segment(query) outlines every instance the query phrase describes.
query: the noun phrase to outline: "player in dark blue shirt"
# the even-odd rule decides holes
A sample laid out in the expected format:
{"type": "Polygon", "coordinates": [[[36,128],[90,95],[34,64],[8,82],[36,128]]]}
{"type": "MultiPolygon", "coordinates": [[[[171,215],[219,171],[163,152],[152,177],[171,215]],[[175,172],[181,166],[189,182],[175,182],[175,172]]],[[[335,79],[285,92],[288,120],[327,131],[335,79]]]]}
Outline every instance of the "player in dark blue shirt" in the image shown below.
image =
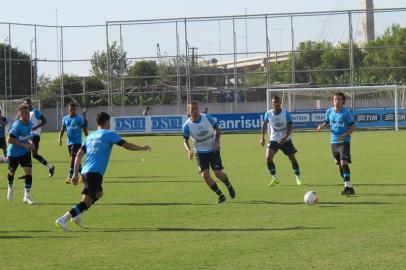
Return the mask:
{"type": "Polygon", "coordinates": [[[59,145],[62,145],[62,138],[66,130],[67,132],[67,142],[69,154],[71,159],[71,162],[68,179],[64,182],[71,185],[71,179],[73,175],[74,166],[74,162],[77,154],[81,146],[82,142],[82,130],[86,137],[88,134],[87,127],[85,126],[85,122],[81,115],[76,114],[76,104],[72,102],[68,105],[69,114],[64,117],[62,121],[62,126],[60,130],[59,137],[59,145]]]}
{"type": "Polygon", "coordinates": [[[2,112],[0,109],[0,148],[1,150],[2,148],[4,157],[8,156],[7,155],[7,145],[5,135],[5,128],[6,130],[7,121],[6,117],[4,117],[2,116],[2,112]]]}
{"type": "Polygon", "coordinates": [[[82,170],[82,174],[84,185],[82,200],[68,212],[64,215],[58,218],[55,223],[57,227],[66,231],[69,230],[67,223],[68,219],[80,226],[81,224],[81,217],[84,211],[88,210],[96,201],[102,197],[103,193],[102,183],[103,181],[103,176],[107,167],[112,148],[114,144],[121,146],[128,150],[137,151],[151,151],[150,145],[140,146],[125,141],[117,134],[109,130],[110,126],[110,116],[106,113],[102,112],[97,114],[96,121],[98,128],[97,130],[89,134],[86,138],[77,154],[74,167],[74,174],[72,178],[72,184],[77,185],[79,178],[79,168],[82,157],[86,154],[86,160],[82,170]]]}
{"type": "Polygon", "coordinates": [[[350,149],[351,135],[355,129],[355,123],[352,115],[350,111],[344,107],[346,99],[345,95],[341,92],[336,92],[333,97],[333,107],[328,109],[325,116],[325,122],[318,127],[319,131],[328,125],[331,130],[331,141],[332,153],[340,172],[340,174],[344,182],[344,189],[341,193],[341,195],[354,195],[355,191],[350,180],[350,172],[349,163],[351,163],[351,156],[350,149]]]}
{"type": "Polygon", "coordinates": [[[32,172],[31,149],[33,149],[34,145],[31,140],[32,136],[31,134],[32,122],[29,120],[30,116],[29,107],[22,105],[19,108],[19,119],[14,122],[9,132],[7,154],[9,162],[8,179],[8,186],[7,201],[13,201],[13,185],[15,172],[19,165],[24,169],[25,175],[25,190],[23,202],[29,204],[34,204],[30,194],[32,183],[32,172]]]}

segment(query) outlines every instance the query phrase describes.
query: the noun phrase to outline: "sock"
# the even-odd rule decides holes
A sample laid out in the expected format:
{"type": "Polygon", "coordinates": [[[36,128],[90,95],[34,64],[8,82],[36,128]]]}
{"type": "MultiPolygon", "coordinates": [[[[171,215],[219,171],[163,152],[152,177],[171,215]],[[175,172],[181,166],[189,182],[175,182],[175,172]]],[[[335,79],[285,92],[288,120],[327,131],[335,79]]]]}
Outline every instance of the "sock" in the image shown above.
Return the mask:
{"type": "Polygon", "coordinates": [[[296,176],[300,176],[300,171],[298,162],[295,160],[296,161],[292,161],[292,168],[294,172],[294,173],[296,176]]]}
{"type": "Polygon", "coordinates": [[[339,171],[342,178],[344,178],[343,173],[343,169],[340,167],[339,166],[339,171]]]}
{"type": "Polygon", "coordinates": [[[75,206],[69,211],[71,218],[73,218],[83,212],[88,209],[87,205],[83,202],[81,202],[75,206]]]}
{"type": "Polygon", "coordinates": [[[33,155],[33,159],[34,158],[39,161],[39,162],[45,166],[48,166],[46,167],[50,168],[48,165],[48,163],[42,156],[37,154],[38,155],[33,155]]]}
{"type": "Polygon", "coordinates": [[[73,174],[73,168],[70,168],[69,171],[69,178],[72,178],[73,174]]]}
{"type": "Polygon", "coordinates": [[[228,189],[231,185],[231,183],[230,183],[228,178],[226,175],[224,180],[221,180],[225,185],[228,189]]]}
{"type": "Polygon", "coordinates": [[[271,175],[275,175],[276,173],[276,168],[274,162],[270,162],[272,163],[267,163],[268,169],[270,171],[271,175]]]}
{"type": "Polygon", "coordinates": [[[30,175],[26,175],[25,178],[25,190],[28,191],[31,189],[32,183],[32,176],[30,175]]]}
{"type": "Polygon", "coordinates": [[[343,175],[343,179],[346,183],[346,181],[350,181],[350,169],[348,165],[344,165],[343,167],[342,165],[343,175]]]}
{"type": "Polygon", "coordinates": [[[352,185],[351,181],[345,181],[344,184],[345,187],[350,187],[351,189],[352,185]]]}
{"type": "Polygon", "coordinates": [[[9,173],[7,177],[8,179],[8,186],[11,187],[13,186],[14,176],[15,175],[11,175],[9,173]]]}
{"type": "Polygon", "coordinates": [[[209,188],[212,190],[219,196],[223,194],[221,190],[219,189],[217,184],[216,183],[209,188]]]}

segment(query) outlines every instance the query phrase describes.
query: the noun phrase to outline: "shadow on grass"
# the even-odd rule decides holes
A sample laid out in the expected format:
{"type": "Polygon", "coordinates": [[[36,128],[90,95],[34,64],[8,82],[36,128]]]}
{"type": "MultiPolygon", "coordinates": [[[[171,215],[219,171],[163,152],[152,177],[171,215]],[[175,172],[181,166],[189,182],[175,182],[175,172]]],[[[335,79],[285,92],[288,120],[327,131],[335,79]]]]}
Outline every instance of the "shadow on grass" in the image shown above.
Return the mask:
{"type": "Polygon", "coordinates": [[[125,181],[120,180],[118,181],[105,181],[104,184],[143,184],[148,183],[146,184],[163,183],[202,183],[202,181],[192,180],[137,180],[129,181],[131,180],[125,181]]]}
{"type": "MultiPolygon", "coordinates": [[[[177,202],[144,202],[134,203],[128,202],[130,203],[98,203],[95,205],[102,206],[209,206],[214,205],[212,206],[217,206],[216,202],[211,204],[197,203],[177,202]]],[[[35,203],[35,205],[52,206],[71,206],[74,204],[72,203],[56,203],[51,202],[47,203],[35,203]]]]}
{"type": "Polygon", "coordinates": [[[128,232],[263,232],[270,231],[268,232],[277,231],[284,231],[307,230],[321,230],[332,229],[328,227],[313,227],[295,226],[297,227],[275,228],[193,228],[177,227],[171,228],[167,227],[157,228],[86,228],[87,230],[91,230],[91,232],[111,232],[115,233],[128,232]]]}
{"type": "MultiPolygon", "coordinates": [[[[349,205],[389,205],[398,204],[400,203],[380,202],[361,202],[355,201],[339,202],[323,201],[318,203],[318,205],[328,206],[349,205]]],[[[230,203],[245,204],[254,204],[252,205],[260,204],[281,205],[304,205],[304,203],[302,202],[288,202],[268,201],[257,201],[253,200],[255,201],[248,201],[232,202],[230,203]]]]}
{"type": "MultiPolygon", "coordinates": [[[[401,183],[354,183],[354,187],[361,186],[375,186],[380,187],[389,186],[387,187],[396,186],[405,186],[406,188],[406,182],[405,184],[401,183]]],[[[309,184],[305,183],[304,186],[312,187],[316,187],[318,186],[322,187],[327,186],[325,187],[334,186],[344,186],[341,184],[309,184]]],[[[298,185],[285,185],[288,186],[294,186],[296,187],[298,185]]]]}
{"type": "Polygon", "coordinates": [[[166,176],[160,175],[148,175],[146,176],[106,176],[102,178],[107,179],[169,179],[178,178],[178,176],[166,176]]]}
{"type": "Polygon", "coordinates": [[[406,196],[406,194],[404,193],[400,193],[398,194],[394,193],[390,194],[386,193],[387,194],[379,193],[374,194],[370,193],[371,194],[361,194],[359,195],[366,196],[375,196],[390,197],[399,197],[406,196]]]}

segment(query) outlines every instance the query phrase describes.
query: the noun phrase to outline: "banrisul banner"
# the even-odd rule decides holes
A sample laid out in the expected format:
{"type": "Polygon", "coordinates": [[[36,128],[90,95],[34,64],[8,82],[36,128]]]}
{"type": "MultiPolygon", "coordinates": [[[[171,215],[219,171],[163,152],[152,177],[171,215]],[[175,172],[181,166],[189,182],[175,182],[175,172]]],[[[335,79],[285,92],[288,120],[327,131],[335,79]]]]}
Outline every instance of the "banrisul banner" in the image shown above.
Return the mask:
{"type": "MultiPolygon", "coordinates": [[[[187,115],[161,115],[157,116],[135,116],[111,117],[111,129],[121,134],[144,134],[167,133],[181,133],[183,123],[188,119],[187,115]]],[[[212,117],[217,119],[220,129],[224,132],[245,132],[260,131],[263,121],[264,113],[238,113],[234,114],[212,114],[212,117]]],[[[390,128],[395,126],[395,116],[394,109],[358,109],[352,111],[357,128],[378,128],[386,127],[390,128]]],[[[291,113],[292,117],[293,125],[295,129],[315,129],[318,125],[324,121],[325,110],[314,110],[310,111],[297,111],[291,113]]],[[[398,114],[399,127],[406,127],[406,109],[399,109],[398,114]]]]}

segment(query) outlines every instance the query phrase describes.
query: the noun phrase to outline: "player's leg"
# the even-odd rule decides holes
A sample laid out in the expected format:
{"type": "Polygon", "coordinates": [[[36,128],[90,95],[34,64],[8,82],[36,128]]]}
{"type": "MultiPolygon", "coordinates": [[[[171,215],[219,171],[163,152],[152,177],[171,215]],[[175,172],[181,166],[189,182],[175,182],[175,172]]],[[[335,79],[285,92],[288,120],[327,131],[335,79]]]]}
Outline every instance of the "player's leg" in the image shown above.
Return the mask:
{"type": "Polygon", "coordinates": [[[54,175],[55,169],[54,165],[50,164],[45,158],[40,155],[39,154],[40,136],[33,136],[33,139],[34,147],[32,150],[32,157],[37,160],[42,164],[48,167],[49,175],[49,177],[52,177],[54,175]]]}
{"type": "Polygon", "coordinates": [[[349,142],[345,142],[342,146],[340,150],[340,164],[342,169],[342,173],[344,182],[344,189],[342,193],[342,195],[354,195],[355,191],[352,185],[351,178],[351,174],[349,166],[349,163],[351,163],[350,144],[349,142]]]}
{"type": "Polygon", "coordinates": [[[202,177],[211,190],[217,194],[218,198],[218,203],[222,203],[226,200],[224,195],[216,183],[212,178],[209,171],[210,161],[211,156],[210,153],[196,153],[196,161],[198,165],[199,171],[199,173],[202,177]]]}
{"type": "Polygon", "coordinates": [[[15,172],[19,165],[19,159],[17,158],[9,157],[9,162],[7,178],[8,179],[8,183],[7,200],[11,202],[13,199],[13,195],[14,191],[13,187],[14,181],[15,172]]]}
{"type": "Polygon", "coordinates": [[[278,142],[270,142],[266,150],[266,157],[267,167],[272,177],[272,179],[268,185],[269,186],[274,186],[278,184],[279,184],[276,173],[276,167],[273,161],[273,159],[278,150],[277,145],[274,144],[278,142]]]}
{"type": "Polygon", "coordinates": [[[228,178],[227,174],[223,171],[224,167],[223,167],[221,158],[220,151],[215,151],[217,152],[210,153],[210,166],[212,169],[215,175],[218,179],[224,183],[227,188],[228,191],[231,198],[235,198],[235,191],[228,178]]]}
{"type": "Polygon", "coordinates": [[[290,140],[286,142],[281,146],[280,147],[284,154],[288,156],[290,163],[291,161],[292,169],[296,177],[296,181],[297,185],[302,185],[302,182],[300,178],[300,169],[296,156],[297,151],[293,144],[294,143],[290,140]]]}
{"type": "Polygon", "coordinates": [[[4,158],[5,157],[7,157],[7,146],[5,137],[1,137],[0,140],[0,147],[2,150],[4,158]]]}
{"type": "Polygon", "coordinates": [[[81,226],[81,218],[85,211],[86,211],[98,200],[103,196],[103,192],[102,185],[103,178],[100,174],[96,173],[88,173],[83,175],[84,181],[84,188],[82,192],[83,195],[81,201],[73,207],[67,212],[62,216],[58,218],[55,222],[56,226],[66,231],[69,230],[67,223],[68,220],[71,220],[75,225],[81,226]]]}
{"type": "Polygon", "coordinates": [[[30,205],[34,204],[34,202],[31,195],[32,181],[32,167],[30,166],[25,166],[23,167],[25,174],[25,189],[24,193],[23,202],[28,204],[30,205]]]}

